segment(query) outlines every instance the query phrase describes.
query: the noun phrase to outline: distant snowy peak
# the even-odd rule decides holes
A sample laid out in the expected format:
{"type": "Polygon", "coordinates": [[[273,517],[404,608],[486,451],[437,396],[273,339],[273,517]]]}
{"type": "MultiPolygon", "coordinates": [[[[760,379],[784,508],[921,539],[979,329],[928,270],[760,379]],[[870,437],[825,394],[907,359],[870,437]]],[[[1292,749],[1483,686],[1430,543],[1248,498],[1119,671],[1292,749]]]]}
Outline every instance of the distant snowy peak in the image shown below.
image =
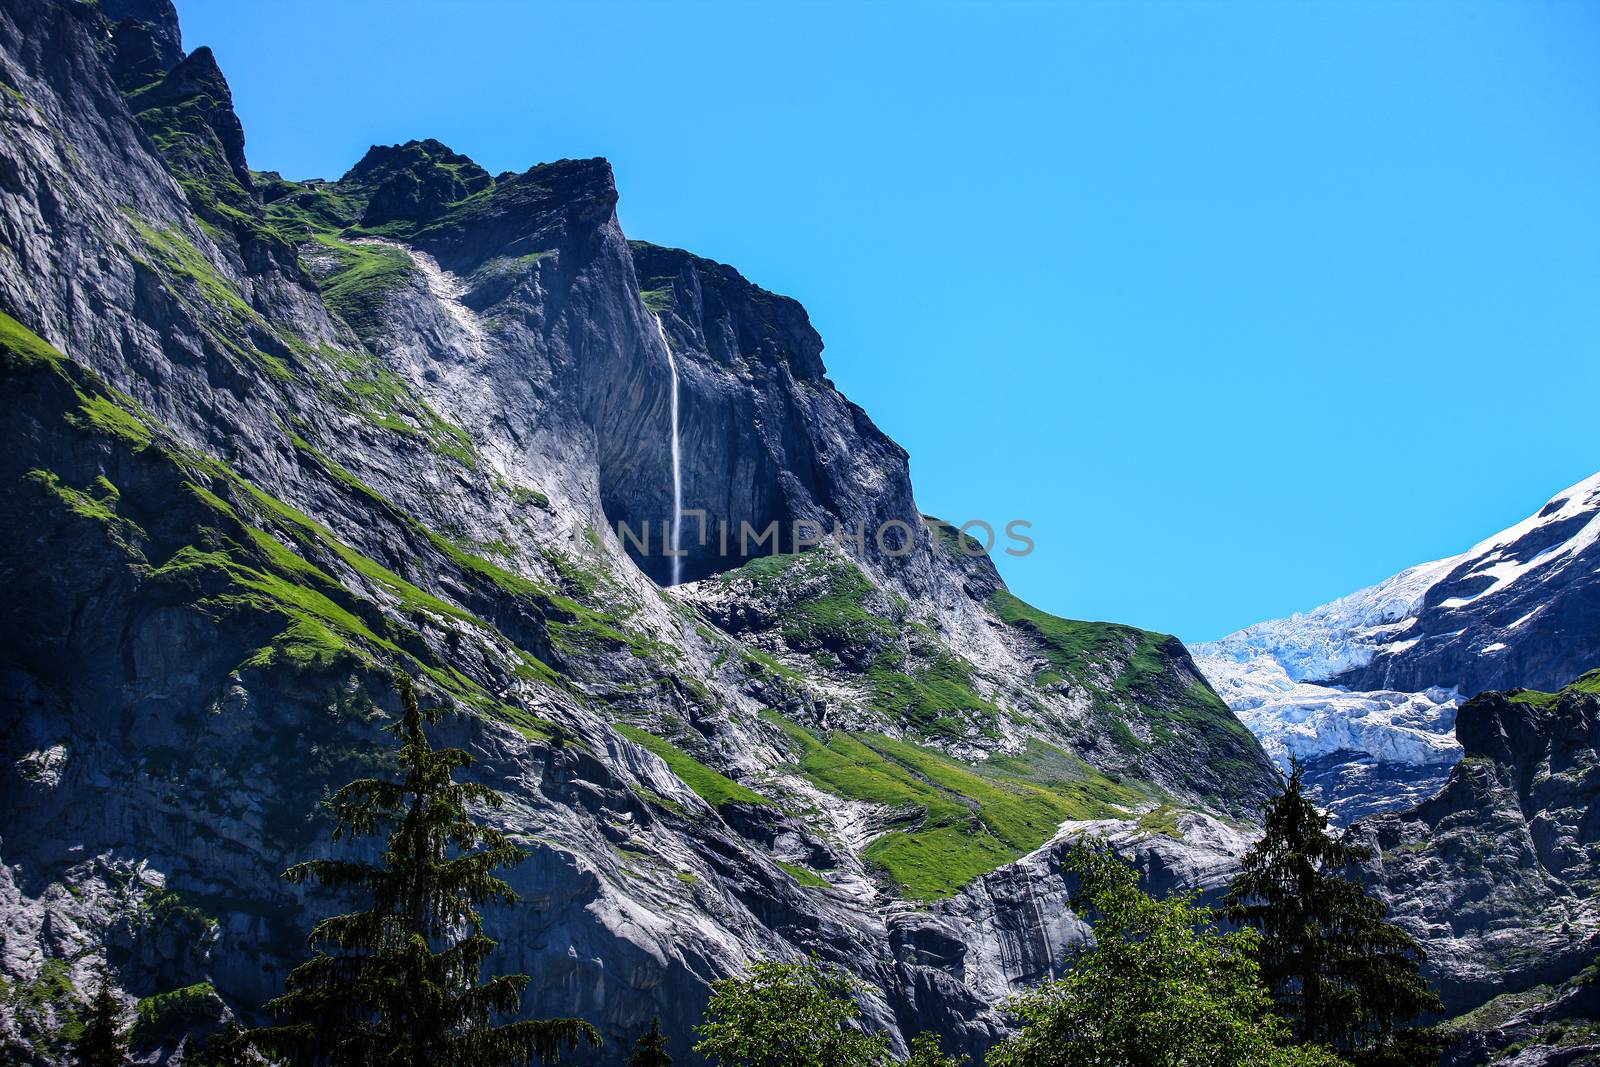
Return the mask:
{"type": "MultiPolygon", "coordinates": [[[[1199,656],[1246,665],[1263,656],[1277,663],[1292,682],[1324,682],[1345,679],[1381,658],[1399,658],[1438,634],[1435,626],[1418,626],[1419,620],[1476,606],[1493,633],[1472,636],[1490,638],[1474,643],[1477,654],[1492,654],[1506,650],[1518,638],[1515,633],[1543,611],[1543,602],[1528,604],[1528,610],[1508,619],[1490,618],[1481,610],[1498,601],[1522,600],[1520,594],[1563,574],[1574,562],[1584,561],[1592,577],[1595,561],[1589,558],[1600,535],[1600,473],[1559,493],[1534,515],[1455,556],[1412,567],[1384,581],[1304,613],[1254,625],[1194,649],[1199,656]]],[[[1415,688],[1458,686],[1458,679],[1438,676],[1415,688]]],[[[1467,637],[1457,630],[1448,636],[1467,637]]]]}
{"type": "Polygon", "coordinates": [[[1524,687],[1554,690],[1600,663],[1600,484],[1599,473],[1556,495],[1537,513],[1456,556],[1425,563],[1303,614],[1260,623],[1191,650],[1210,683],[1281,764],[1293,756],[1312,762],[1309,780],[1340,821],[1408,804],[1431,795],[1460,753],[1452,732],[1461,699],[1485,690],[1524,687]]]}
{"type": "Polygon", "coordinates": [[[1600,663],[1600,475],[1595,475],[1558,494],[1534,515],[1471,548],[1431,581],[1406,619],[1406,629],[1375,645],[1371,659],[1326,677],[1351,688],[1417,691],[1432,686],[1453,687],[1467,697],[1486,690],[1520,687],[1556,690],[1600,663]]]}
{"type": "Polygon", "coordinates": [[[1291,682],[1322,681],[1369,664],[1379,649],[1401,648],[1427,592],[1454,569],[1464,555],[1415,566],[1385,581],[1303,613],[1253,625],[1216,641],[1196,646],[1196,654],[1247,664],[1263,658],[1277,665],[1291,682]]]}

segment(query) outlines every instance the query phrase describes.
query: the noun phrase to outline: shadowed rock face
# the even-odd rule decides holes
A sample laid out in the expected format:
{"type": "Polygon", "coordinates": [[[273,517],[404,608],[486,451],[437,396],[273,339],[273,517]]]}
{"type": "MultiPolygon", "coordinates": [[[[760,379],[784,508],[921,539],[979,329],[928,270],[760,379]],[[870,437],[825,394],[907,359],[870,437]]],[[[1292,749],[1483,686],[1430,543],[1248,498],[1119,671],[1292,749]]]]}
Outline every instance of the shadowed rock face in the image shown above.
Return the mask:
{"type": "MultiPolygon", "coordinates": [[[[590,1017],[606,1034],[608,1064],[659,1011],[683,1063],[709,984],[761,954],[816,953],[865,979],[867,1020],[896,1036],[927,1026],[976,1055],[1002,1030],[995,1000],[1051,972],[1077,934],[1054,861],[1061,842],[1018,796],[1110,828],[1155,876],[1218,869],[1235,843],[1202,813],[1181,841],[1123,816],[1156,802],[1247,815],[1271,786],[1271,768],[1171,637],[1055,618],[1010,598],[989,561],[934,542],[915,509],[904,454],[830,385],[803,309],[698,256],[626,241],[605,160],[564,160],[494,177],[436,141],[375,149],[340,180],[299,182],[250,170],[226,83],[208,51],[183,54],[170,4],[7,0],[0,12],[0,259],[0,479],[0,922],[0,971],[30,996],[0,1006],[5,1057],[59,1063],[59,1028],[105,950],[130,996],[210,982],[190,1037],[233,1011],[249,1018],[279,989],[313,919],[348,904],[286,885],[282,868],[330,848],[320,797],[350,777],[386,766],[396,666],[449,711],[435,741],[465,746],[508,803],[491,816],[531,853],[510,878],[523,900],[486,918],[503,946],[496,965],[530,974],[528,1013],[590,1017]],[[738,524],[812,519],[870,535],[742,569],[696,543],[677,592],[659,589],[660,564],[617,541],[612,522],[669,516],[668,367],[663,332],[680,369],[686,503],[738,524]],[[945,850],[962,865],[954,883],[914,897],[883,842],[945,850]],[[889,798],[802,762],[845,740],[874,749],[889,798]],[[763,611],[752,595],[766,566],[785,589],[791,618],[763,611]],[[913,529],[913,552],[882,553],[870,532],[893,519],[913,529]],[[1002,840],[978,818],[990,809],[1013,820],[1002,840]],[[813,563],[850,581],[804,583],[813,563]],[[936,791],[910,770],[912,762],[946,776],[936,791]],[[867,635],[854,659],[839,635],[867,635]]],[[[141,1056],[169,1055],[186,1030],[153,1029],[141,1056]]]]}
{"type": "MultiPolygon", "coordinates": [[[[754,286],[732,268],[680,251],[633,241],[630,246],[640,285],[677,354],[682,382],[682,442],[685,507],[704,512],[705,537],[698,536],[701,523],[691,518],[683,537],[685,578],[690,581],[736,566],[773,548],[756,546],[753,538],[777,523],[777,552],[794,552],[838,528],[848,536],[865,532],[865,554],[893,573],[909,570],[892,552],[929,541],[912,497],[907,455],[827,381],[820,357],[822,342],[799,303],[754,286]],[[747,546],[740,537],[746,525],[754,532],[747,546]],[[804,524],[795,544],[797,520],[804,524]]],[[[661,459],[607,485],[606,514],[619,522],[670,514],[670,500],[660,500],[661,459]]],[[[665,434],[655,446],[639,441],[627,450],[636,456],[665,448],[665,434]]],[[[655,576],[660,565],[648,560],[640,564],[655,576]]]]}

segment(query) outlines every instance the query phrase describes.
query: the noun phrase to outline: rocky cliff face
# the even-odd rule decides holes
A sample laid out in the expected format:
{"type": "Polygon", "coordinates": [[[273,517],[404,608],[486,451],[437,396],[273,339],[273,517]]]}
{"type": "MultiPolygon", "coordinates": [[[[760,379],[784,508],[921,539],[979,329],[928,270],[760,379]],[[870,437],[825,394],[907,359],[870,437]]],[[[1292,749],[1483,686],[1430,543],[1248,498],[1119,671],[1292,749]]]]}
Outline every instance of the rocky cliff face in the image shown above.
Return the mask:
{"type": "MultiPolygon", "coordinates": [[[[1600,830],[1595,804],[1600,787],[1600,672],[1594,672],[1554,694],[1525,690],[1484,694],[1462,705],[1456,728],[1464,754],[1438,796],[1406,812],[1386,814],[1356,823],[1352,833],[1374,851],[1364,873],[1395,919],[1425,944],[1430,955],[1428,969],[1451,1013],[1481,1009],[1462,1026],[1468,1033],[1496,1029],[1523,1007],[1507,1011],[1518,997],[1566,982],[1592,962],[1600,948],[1600,912],[1595,903],[1600,884],[1600,830]],[[1498,997],[1498,1006],[1483,1011],[1480,1006],[1498,997]]],[[[1471,1047],[1503,1047],[1515,1039],[1478,1037],[1471,1047]]]]}
{"type": "Polygon", "coordinates": [[[497,818],[532,854],[512,879],[523,901],[489,918],[505,967],[532,974],[527,1011],[590,1017],[607,1033],[606,1063],[659,1011],[682,1063],[709,984],[759,954],[819,953],[867,979],[869,1020],[897,1035],[928,1026],[975,1053],[998,1033],[995,999],[1050,972],[1077,933],[1052,856],[1073,826],[1110,829],[1155,877],[1216,878],[1239,836],[1209,813],[1248,815],[1272,787],[1272,765],[1170,636],[1055,618],[1012,597],[981,552],[917,513],[904,454],[831,386],[804,310],[717,263],[624,239],[606,162],[566,160],[496,176],[435,141],[373,149],[338,181],[296,181],[250,169],[225,79],[208,50],[187,53],[165,0],[6,0],[0,7],[0,378],[0,679],[0,969],[8,980],[0,1017],[8,1057],[54,1062],[93,963],[107,953],[128,996],[144,998],[143,1054],[168,1058],[229,1011],[249,1016],[278,989],[313,919],[339,904],[282,883],[284,866],[329,848],[319,797],[384,760],[395,667],[453,711],[437,740],[470,748],[478,775],[509,797],[497,818]],[[660,532],[673,511],[670,406],[677,377],[684,505],[711,518],[711,538],[685,524],[683,585],[668,589],[660,532]],[[782,535],[752,552],[721,551],[716,522],[782,535]],[[652,529],[651,549],[617,531],[652,529]]]}
{"type": "Polygon", "coordinates": [[[1384,582],[1292,618],[1261,623],[1195,649],[1210,681],[1280,761],[1293,754],[1309,761],[1308,776],[1341,821],[1413,804],[1437,792],[1460,753],[1450,734],[1461,699],[1482,691],[1516,687],[1555,688],[1600,662],[1600,587],[1596,581],[1600,550],[1600,481],[1600,474],[1560,492],[1534,515],[1457,556],[1413,567],[1384,582]]]}

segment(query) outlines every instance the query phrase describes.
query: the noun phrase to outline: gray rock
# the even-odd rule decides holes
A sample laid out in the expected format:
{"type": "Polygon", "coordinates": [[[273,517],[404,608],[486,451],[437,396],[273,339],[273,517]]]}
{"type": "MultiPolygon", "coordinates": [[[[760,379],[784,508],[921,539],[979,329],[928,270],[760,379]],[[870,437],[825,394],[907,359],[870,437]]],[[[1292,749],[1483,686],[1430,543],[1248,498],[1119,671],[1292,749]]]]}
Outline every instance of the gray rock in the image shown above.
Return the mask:
{"type": "MultiPolygon", "coordinates": [[[[184,54],[169,4],[5,0],[0,14],[0,173],[0,310],[66,356],[48,356],[7,320],[0,379],[0,641],[8,651],[0,694],[0,970],[32,999],[0,1010],[9,1053],[59,1062],[59,1027],[107,956],[130,1000],[209,982],[222,1006],[140,1055],[173,1061],[230,1012],[253,1022],[299,957],[312,921],[348,903],[280,879],[286,865],[330,849],[321,799],[351,776],[385,768],[394,703],[386,668],[398,663],[451,712],[435,740],[466,747],[508,804],[492,816],[531,852],[510,877],[522,900],[485,918],[503,943],[496,965],[532,975],[527,1012],[589,1017],[607,1036],[606,1063],[659,1011],[683,1064],[711,982],[761,956],[814,952],[865,979],[867,1020],[895,1037],[929,1026],[976,1055],[1003,1029],[997,1000],[1053,972],[1079,934],[1049,844],[926,906],[902,900],[864,852],[915,812],[831,794],[795,771],[795,741],[761,712],[776,708],[797,728],[861,727],[974,766],[1049,744],[1068,779],[1100,768],[1196,810],[1247,813],[1271,787],[1271,767],[1171,638],[1126,628],[999,615],[1004,589],[988,560],[953,552],[916,509],[904,453],[831,386],[804,309],[690,253],[629,244],[617,223],[611,170],[603,160],[566,160],[491,178],[433,141],[377,151],[337,184],[251,172],[225,80],[207,50],[184,54]],[[934,702],[932,723],[870,697],[872,660],[827,668],[716,580],[744,560],[692,546],[682,589],[663,591],[660,558],[622,543],[615,523],[659,525],[670,514],[669,347],[679,368],[686,504],[755,527],[807,518],[848,534],[815,551],[860,573],[868,607],[914,683],[957,664],[974,706],[934,702]],[[775,803],[712,805],[656,755],[612,726],[647,727],[775,803]],[[1063,675],[1053,623],[1076,627],[1087,648],[1063,675]],[[874,530],[895,521],[911,532],[906,555],[878,546],[874,530]],[[831,886],[803,886],[778,861],[824,871],[831,886]]],[[[1184,814],[1185,841],[1108,821],[1157,880],[1209,879],[1234,841],[1214,819],[1184,814]]]]}

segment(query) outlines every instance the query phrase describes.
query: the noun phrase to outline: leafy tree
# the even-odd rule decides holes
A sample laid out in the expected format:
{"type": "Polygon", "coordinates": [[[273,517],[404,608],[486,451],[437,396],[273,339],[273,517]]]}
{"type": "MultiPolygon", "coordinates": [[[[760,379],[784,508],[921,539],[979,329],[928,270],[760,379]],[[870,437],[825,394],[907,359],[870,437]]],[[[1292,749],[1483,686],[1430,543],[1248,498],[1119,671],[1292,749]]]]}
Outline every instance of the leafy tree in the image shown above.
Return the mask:
{"type": "Polygon", "coordinates": [[[911,1042],[910,1057],[905,1063],[905,1067],[961,1067],[969,1061],[967,1056],[953,1057],[944,1054],[936,1036],[925,1032],[917,1035],[911,1042]]]}
{"type": "Polygon", "coordinates": [[[787,963],[765,960],[754,963],[746,976],[715,981],[704,1021],[695,1031],[701,1038],[694,1051],[722,1067],[880,1067],[890,1061],[887,1035],[867,1035],[855,1026],[860,1014],[854,979],[841,971],[825,968],[815,960],[787,963]]]}
{"type": "Polygon", "coordinates": [[[485,785],[454,782],[452,773],[472,763],[463,750],[431,748],[410,679],[398,678],[405,712],[394,730],[400,738],[399,781],[368,777],[346,785],[329,801],[336,818],[333,840],[388,835],[380,864],[330,859],[306,861],[284,872],[289,881],[360,891],[370,900],[368,910],[323,919],[309,936],[316,955],[290,972],[285,994],[268,1005],[285,1023],[255,1032],[257,1044],[298,1064],[362,1067],[475,1067],[557,1060],[562,1049],[601,1042],[591,1024],[578,1019],[526,1020],[494,1025],[494,1018],[517,1011],[528,975],[502,975],[479,981],[483,964],[498,943],[484,934],[478,907],[487,902],[512,903],[517,894],[492,872],[521,862],[526,856],[500,832],[474,822],[467,811],[473,803],[498,808],[503,798],[485,785]]]}
{"type": "MultiPolygon", "coordinates": [[[[1303,792],[1304,767],[1295,761],[1280,793],[1267,808],[1263,838],[1247,855],[1226,899],[1231,918],[1262,933],[1257,955],[1262,978],[1298,1040],[1332,1047],[1351,1058],[1374,1062],[1419,1054],[1399,1047],[1398,1027],[1424,1012],[1443,1009],[1419,972],[1425,953],[1407,933],[1386,920],[1384,904],[1368,895],[1361,883],[1340,873],[1369,855],[1369,850],[1340,840],[1327,832],[1328,819],[1303,792]]],[[[1408,1047],[1429,1039],[1412,1032],[1403,1039],[1408,1047]]]]}
{"type": "Polygon", "coordinates": [[[1069,856],[1066,867],[1080,880],[1071,904],[1093,925],[1094,943],[1076,947],[1066,977],[1011,999],[1007,1007],[1026,1024],[1019,1034],[990,1051],[987,1067],[1334,1067],[1340,1061],[1321,1049],[1284,1049],[1287,1027],[1272,1013],[1270,997],[1260,983],[1253,953],[1259,938],[1254,931],[1218,932],[1212,909],[1196,905],[1193,893],[1158,901],[1140,890],[1134,870],[1102,845],[1077,845],[1069,856]]]}
{"type": "Polygon", "coordinates": [[[651,1028],[638,1039],[627,1062],[627,1067],[671,1067],[672,1059],[666,1048],[666,1038],[661,1032],[659,1014],[652,1021],[651,1028]]]}
{"type": "Polygon", "coordinates": [[[102,966],[97,987],[89,1006],[82,1030],[74,1044],[74,1058],[79,1067],[121,1067],[128,1062],[127,1009],[117,997],[109,966],[102,966]]]}

